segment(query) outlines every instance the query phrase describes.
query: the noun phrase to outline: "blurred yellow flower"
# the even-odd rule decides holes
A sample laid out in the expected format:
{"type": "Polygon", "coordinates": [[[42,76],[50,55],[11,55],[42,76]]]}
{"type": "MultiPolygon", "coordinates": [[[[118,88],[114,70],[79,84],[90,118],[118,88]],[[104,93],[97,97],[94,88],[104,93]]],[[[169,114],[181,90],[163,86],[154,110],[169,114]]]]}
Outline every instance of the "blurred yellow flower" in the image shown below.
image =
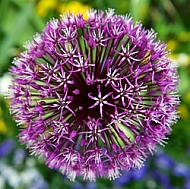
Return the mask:
{"type": "Polygon", "coordinates": [[[186,93],[185,98],[185,100],[188,102],[190,102],[190,90],[186,93]]]}
{"type": "Polygon", "coordinates": [[[0,119],[0,133],[4,133],[2,134],[6,133],[7,129],[6,125],[2,119],[0,119]]]}
{"type": "Polygon", "coordinates": [[[181,104],[178,109],[179,109],[180,115],[181,118],[184,119],[189,119],[190,115],[190,114],[186,105],[185,104],[181,104]]]}
{"type": "Polygon", "coordinates": [[[87,15],[86,11],[89,9],[90,9],[90,7],[86,5],[84,5],[77,1],[70,1],[69,3],[65,4],[61,4],[60,9],[59,7],[59,12],[62,13],[66,12],[70,12],[77,15],[78,14],[80,13],[83,14],[83,18],[86,19],[88,18],[87,15]]]}
{"type": "Polygon", "coordinates": [[[78,14],[80,13],[83,14],[83,18],[86,19],[87,19],[87,15],[86,11],[91,8],[90,7],[81,3],[77,1],[70,1],[67,3],[62,3],[58,0],[39,0],[38,4],[37,5],[37,14],[41,17],[45,17],[48,13],[49,10],[53,10],[57,11],[57,13],[61,14],[66,12],[70,12],[77,15],[78,14]]]}
{"type": "Polygon", "coordinates": [[[187,42],[190,41],[190,32],[183,32],[179,33],[179,37],[178,35],[179,40],[183,42],[187,42]]]}
{"type": "Polygon", "coordinates": [[[52,10],[55,9],[56,9],[58,1],[57,3],[57,0],[40,0],[37,5],[37,14],[42,17],[45,17],[47,15],[48,11],[52,9],[52,10]]]}
{"type": "Polygon", "coordinates": [[[169,58],[179,66],[186,66],[190,65],[190,56],[188,54],[184,53],[180,53],[178,54],[170,54],[169,58]]]}
{"type": "Polygon", "coordinates": [[[167,44],[167,46],[168,50],[172,50],[173,51],[177,46],[177,41],[173,40],[169,40],[167,44]]]}

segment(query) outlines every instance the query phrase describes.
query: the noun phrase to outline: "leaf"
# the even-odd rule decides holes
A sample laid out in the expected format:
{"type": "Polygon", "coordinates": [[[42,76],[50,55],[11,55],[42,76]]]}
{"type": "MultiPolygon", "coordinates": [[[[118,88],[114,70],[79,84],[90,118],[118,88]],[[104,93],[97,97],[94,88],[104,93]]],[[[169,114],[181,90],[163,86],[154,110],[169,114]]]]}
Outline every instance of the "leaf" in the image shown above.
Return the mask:
{"type": "Polygon", "coordinates": [[[8,57],[9,58],[11,46],[12,47],[14,46],[17,39],[23,32],[25,28],[25,26],[28,21],[28,20],[32,14],[33,9],[34,5],[33,3],[28,3],[24,5],[22,9],[18,14],[16,18],[12,21],[12,29],[5,37],[1,42],[0,55],[0,75],[2,74],[3,70],[7,65],[6,66],[8,57]]]}
{"type": "Polygon", "coordinates": [[[180,85],[178,87],[181,95],[182,94],[183,95],[184,94],[189,90],[190,86],[189,74],[188,73],[186,70],[186,68],[181,68],[180,70],[179,68],[180,81],[180,85]]]}
{"type": "Polygon", "coordinates": [[[130,3],[129,8],[130,12],[133,17],[135,21],[144,21],[144,20],[148,13],[149,9],[150,1],[148,0],[131,0],[130,3]]]}

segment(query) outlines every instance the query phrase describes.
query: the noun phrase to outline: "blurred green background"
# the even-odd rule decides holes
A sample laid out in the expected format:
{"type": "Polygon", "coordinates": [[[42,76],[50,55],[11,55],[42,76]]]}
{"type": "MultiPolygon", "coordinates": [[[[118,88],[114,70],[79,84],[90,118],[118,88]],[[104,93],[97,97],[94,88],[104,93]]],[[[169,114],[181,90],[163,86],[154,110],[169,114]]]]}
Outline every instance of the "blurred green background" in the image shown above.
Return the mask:
{"type": "Polygon", "coordinates": [[[84,188],[95,189],[112,189],[120,188],[127,189],[163,189],[190,189],[190,19],[190,0],[96,0],[80,0],[82,1],[58,0],[1,0],[0,3],[0,189],[7,189],[11,188],[20,189],[61,189],[67,188],[80,189],[84,188]],[[141,21],[146,28],[153,28],[158,34],[158,38],[162,41],[166,42],[171,53],[169,56],[178,67],[180,80],[179,91],[181,103],[179,107],[180,119],[173,127],[172,133],[169,137],[168,143],[164,148],[158,147],[157,153],[148,159],[145,166],[142,170],[124,172],[123,176],[115,181],[111,181],[104,179],[98,179],[97,183],[92,183],[84,181],[80,178],[74,183],[69,181],[57,171],[48,169],[44,164],[43,161],[29,155],[28,151],[18,142],[18,128],[9,113],[8,106],[8,101],[4,97],[11,79],[8,70],[14,57],[18,55],[23,49],[24,42],[31,39],[36,32],[40,32],[45,26],[46,22],[53,17],[58,18],[60,14],[68,10],[72,12],[78,13],[79,11],[83,12],[87,9],[92,8],[105,10],[109,7],[114,8],[116,13],[121,14],[129,14],[133,17],[135,21],[141,21]]]}

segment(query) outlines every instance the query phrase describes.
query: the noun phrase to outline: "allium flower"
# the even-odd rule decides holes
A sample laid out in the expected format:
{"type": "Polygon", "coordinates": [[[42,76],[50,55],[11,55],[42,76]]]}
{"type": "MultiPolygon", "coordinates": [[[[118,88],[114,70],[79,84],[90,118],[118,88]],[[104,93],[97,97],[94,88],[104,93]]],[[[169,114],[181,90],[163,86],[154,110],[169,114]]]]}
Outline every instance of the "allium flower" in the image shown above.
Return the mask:
{"type": "Polygon", "coordinates": [[[140,23],[134,23],[130,16],[115,15],[113,8],[104,12],[93,10],[88,11],[88,20],[83,19],[82,15],[63,14],[60,20],[54,19],[49,22],[41,34],[36,34],[32,42],[25,44],[26,51],[13,61],[14,65],[10,70],[15,77],[9,95],[12,99],[11,106],[11,111],[21,130],[19,135],[21,142],[25,143],[33,154],[44,158],[48,167],[58,169],[73,181],[76,176],[82,175],[84,179],[94,180],[98,177],[106,177],[110,179],[114,179],[120,176],[120,170],[128,170],[132,168],[141,168],[148,154],[153,152],[157,143],[163,144],[171,130],[171,125],[177,121],[176,107],[179,103],[176,87],[178,83],[175,66],[167,57],[166,45],[156,39],[156,35],[153,30],[145,30],[140,23]]]}

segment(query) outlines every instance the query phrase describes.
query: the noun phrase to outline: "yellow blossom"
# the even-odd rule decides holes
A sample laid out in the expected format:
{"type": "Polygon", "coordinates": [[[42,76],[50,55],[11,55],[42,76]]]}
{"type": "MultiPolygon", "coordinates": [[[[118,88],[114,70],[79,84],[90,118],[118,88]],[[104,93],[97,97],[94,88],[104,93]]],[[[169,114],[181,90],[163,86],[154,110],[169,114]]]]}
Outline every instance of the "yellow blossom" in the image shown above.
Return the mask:
{"type": "Polygon", "coordinates": [[[181,118],[184,119],[188,119],[190,116],[190,114],[186,105],[185,104],[181,104],[178,109],[179,109],[180,115],[181,118]]]}
{"type": "Polygon", "coordinates": [[[62,13],[66,12],[70,12],[77,15],[78,14],[80,13],[83,14],[83,18],[86,19],[87,19],[87,14],[86,12],[89,8],[90,10],[90,7],[86,5],[84,5],[77,1],[70,1],[70,2],[66,4],[62,4],[59,9],[59,12],[62,13]]]}
{"type": "Polygon", "coordinates": [[[181,53],[177,54],[172,54],[168,57],[179,66],[188,66],[190,63],[190,56],[188,54],[184,53],[181,53]]]}
{"type": "Polygon", "coordinates": [[[178,37],[180,41],[185,42],[190,41],[190,32],[181,32],[178,37]]]}
{"type": "Polygon", "coordinates": [[[6,133],[7,129],[6,125],[2,119],[0,119],[0,133],[4,133],[2,134],[6,133]]]}
{"type": "Polygon", "coordinates": [[[167,46],[168,50],[172,50],[173,51],[177,46],[177,41],[173,40],[169,40],[167,44],[167,46]]]}
{"type": "Polygon", "coordinates": [[[47,15],[48,11],[52,9],[52,10],[56,8],[57,4],[57,0],[40,0],[37,5],[37,14],[42,17],[45,17],[47,15]]]}
{"type": "Polygon", "coordinates": [[[186,93],[185,98],[188,103],[189,101],[190,103],[190,90],[186,93]]]}

